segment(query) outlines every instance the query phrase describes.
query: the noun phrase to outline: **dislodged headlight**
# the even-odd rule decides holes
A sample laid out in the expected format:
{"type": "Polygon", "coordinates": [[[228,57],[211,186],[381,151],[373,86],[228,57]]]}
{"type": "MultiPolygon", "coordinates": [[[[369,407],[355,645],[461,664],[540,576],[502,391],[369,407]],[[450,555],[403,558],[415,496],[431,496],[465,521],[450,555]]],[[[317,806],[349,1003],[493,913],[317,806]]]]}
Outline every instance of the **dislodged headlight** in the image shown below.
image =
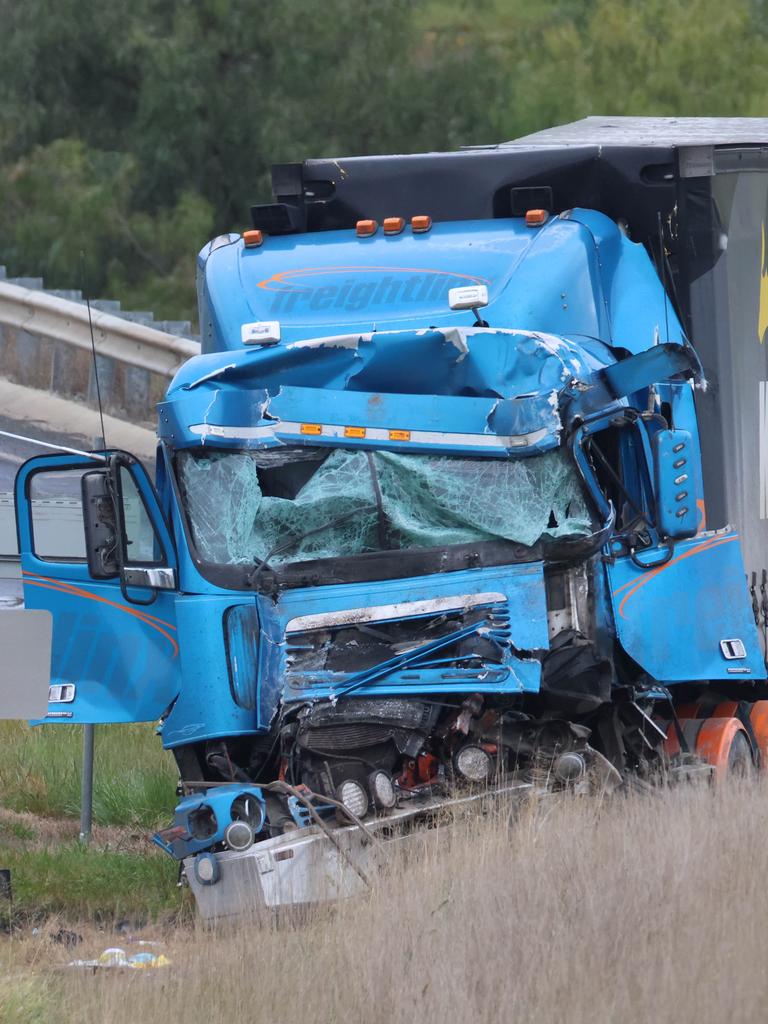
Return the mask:
{"type": "Polygon", "coordinates": [[[457,772],[466,780],[475,783],[479,783],[485,781],[491,773],[491,756],[479,746],[472,744],[467,744],[458,751],[454,758],[454,766],[457,772]]]}
{"type": "Polygon", "coordinates": [[[244,794],[239,796],[233,801],[230,812],[232,820],[246,823],[251,829],[254,834],[260,832],[263,826],[265,818],[265,806],[263,800],[258,799],[252,794],[244,794]]]}
{"type": "Polygon", "coordinates": [[[242,851],[247,849],[254,843],[254,833],[252,828],[246,821],[233,821],[225,828],[223,838],[225,843],[231,850],[238,851],[242,851]]]}
{"type": "Polygon", "coordinates": [[[187,823],[187,827],[191,836],[195,839],[200,841],[211,838],[215,836],[218,828],[217,818],[212,808],[207,804],[201,804],[188,814],[187,823]]]}
{"type": "Polygon", "coordinates": [[[570,751],[562,754],[555,759],[552,767],[553,773],[558,780],[562,782],[575,782],[581,779],[586,773],[586,762],[584,756],[577,751],[570,751]]]}

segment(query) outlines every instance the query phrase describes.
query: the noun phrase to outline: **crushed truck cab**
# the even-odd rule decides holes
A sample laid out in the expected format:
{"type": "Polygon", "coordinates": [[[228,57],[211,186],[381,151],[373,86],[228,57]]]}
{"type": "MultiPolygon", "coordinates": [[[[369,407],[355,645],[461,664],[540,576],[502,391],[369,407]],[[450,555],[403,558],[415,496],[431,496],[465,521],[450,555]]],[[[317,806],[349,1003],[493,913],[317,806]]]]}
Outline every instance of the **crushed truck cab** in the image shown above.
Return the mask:
{"type": "Polygon", "coordinates": [[[185,867],[205,914],[229,913],[248,902],[269,906],[320,899],[312,871],[351,871],[355,884],[334,883],[336,895],[358,891],[383,822],[407,828],[476,794],[522,793],[543,779],[549,788],[662,781],[696,763],[761,767],[768,738],[764,733],[765,618],[746,584],[741,533],[760,551],[755,512],[725,520],[712,466],[711,421],[700,415],[709,363],[696,346],[701,297],[680,239],[703,233],[701,209],[677,203],[691,191],[677,143],[668,143],[677,163],[664,178],[665,155],[617,144],[594,157],[593,179],[564,175],[577,153],[547,145],[409,158],[360,158],[338,179],[323,160],[276,168],[276,203],[253,209],[254,230],[213,239],[197,258],[203,353],[180,368],[159,408],[156,480],[129,453],[34,458],[19,472],[16,491],[26,604],[53,612],[52,688],[46,722],[158,721],[162,743],[176,755],[184,792],[173,823],[155,841],[185,867]],[[83,543],[67,553],[36,541],[34,498],[59,487],[81,495],[83,543]],[[741,744],[699,742],[697,725],[716,714],[741,744]],[[437,186],[427,206],[420,170],[409,193],[409,160],[431,168],[437,186]],[[457,166],[474,189],[451,204],[457,166]]]}

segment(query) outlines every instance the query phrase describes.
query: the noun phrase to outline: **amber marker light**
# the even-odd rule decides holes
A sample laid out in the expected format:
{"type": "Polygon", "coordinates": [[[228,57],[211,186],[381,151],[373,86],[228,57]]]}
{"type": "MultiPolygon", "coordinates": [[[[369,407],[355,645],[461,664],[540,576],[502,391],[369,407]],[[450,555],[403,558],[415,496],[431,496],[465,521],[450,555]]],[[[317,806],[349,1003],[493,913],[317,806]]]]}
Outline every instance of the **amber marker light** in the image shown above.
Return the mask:
{"type": "Polygon", "coordinates": [[[408,430],[393,429],[388,431],[389,440],[394,441],[410,441],[411,437],[411,432],[408,430]]]}
{"type": "Polygon", "coordinates": [[[405,223],[405,219],[401,217],[389,217],[384,219],[383,224],[384,233],[390,235],[395,235],[401,233],[404,229],[405,223]]]}
{"type": "Polygon", "coordinates": [[[376,220],[370,219],[356,221],[356,233],[358,237],[369,237],[375,234],[378,228],[378,224],[376,220]]]}
{"type": "Polygon", "coordinates": [[[531,209],[526,212],[525,217],[526,225],[530,227],[537,227],[542,225],[548,220],[548,213],[546,210],[538,209],[531,209]]]}
{"type": "Polygon", "coordinates": [[[432,218],[428,215],[416,215],[411,218],[411,228],[414,233],[424,233],[429,231],[432,226],[432,218]]]}
{"type": "Polygon", "coordinates": [[[304,435],[320,435],[322,432],[322,427],[320,424],[308,423],[302,423],[300,426],[300,433],[304,435]]]}
{"type": "Polygon", "coordinates": [[[262,230],[249,230],[244,232],[242,236],[244,244],[244,246],[249,248],[262,246],[264,240],[262,230]]]}
{"type": "Polygon", "coordinates": [[[360,427],[348,426],[344,428],[344,436],[348,438],[355,438],[362,439],[366,437],[366,428],[360,427]]]}

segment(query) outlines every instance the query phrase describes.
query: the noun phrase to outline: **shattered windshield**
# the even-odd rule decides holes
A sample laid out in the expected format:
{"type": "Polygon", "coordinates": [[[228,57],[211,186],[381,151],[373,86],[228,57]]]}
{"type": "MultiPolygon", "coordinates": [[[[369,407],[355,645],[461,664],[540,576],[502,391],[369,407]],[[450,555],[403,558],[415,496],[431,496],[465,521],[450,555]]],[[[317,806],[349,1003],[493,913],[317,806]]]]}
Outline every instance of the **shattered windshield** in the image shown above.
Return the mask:
{"type": "Polygon", "coordinates": [[[530,546],[542,538],[584,537],[594,529],[573,461],[560,449],[523,459],[504,460],[337,449],[295,448],[248,451],[185,450],[178,454],[178,474],[195,544],[202,561],[220,564],[254,564],[267,559],[272,567],[303,560],[354,556],[373,551],[439,547],[482,541],[507,540],[530,546]]]}

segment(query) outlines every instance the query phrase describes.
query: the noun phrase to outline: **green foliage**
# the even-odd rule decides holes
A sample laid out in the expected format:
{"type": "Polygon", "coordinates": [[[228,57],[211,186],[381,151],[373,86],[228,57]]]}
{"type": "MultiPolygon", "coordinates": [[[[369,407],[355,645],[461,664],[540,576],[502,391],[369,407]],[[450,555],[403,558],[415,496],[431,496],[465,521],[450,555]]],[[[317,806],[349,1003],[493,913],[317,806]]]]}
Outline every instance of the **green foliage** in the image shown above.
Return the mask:
{"type": "Polygon", "coordinates": [[[86,287],[170,317],[193,315],[194,253],[213,234],[246,227],[249,203],[268,199],[271,162],[378,152],[410,152],[500,141],[589,114],[746,115],[763,113],[768,95],[768,27],[763,0],[551,0],[379,0],[259,3],[255,0],[121,0],[105,5],[98,0],[0,1],[0,21],[5,29],[0,58],[0,258],[13,274],[44,274],[52,286],[86,287]]]}
{"type": "Polygon", "coordinates": [[[133,920],[152,918],[179,908],[180,898],[177,887],[178,864],[160,851],[124,852],[86,847],[76,841],[45,848],[19,848],[17,844],[6,847],[0,842],[0,863],[12,871],[15,912],[21,916],[61,913],[70,918],[94,918],[111,921],[127,914],[133,920]]]}
{"type": "MultiPolygon", "coordinates": [[[[149,829],[169,822],[175,803],[175,787],[178,776],[173,759],[163,748],[151,725],[116,725],[96,727],[94,766],[94,820],[99,825],[129,825],[149,829]]],[[[0,724],[0,744],[4,752],[0,769],[0,799],[4,808],[49,817],[78,816],[80,805],[82,731],[78,726],[52,725],[31,728],[24,723],[4,722],[0,724]]]]}

